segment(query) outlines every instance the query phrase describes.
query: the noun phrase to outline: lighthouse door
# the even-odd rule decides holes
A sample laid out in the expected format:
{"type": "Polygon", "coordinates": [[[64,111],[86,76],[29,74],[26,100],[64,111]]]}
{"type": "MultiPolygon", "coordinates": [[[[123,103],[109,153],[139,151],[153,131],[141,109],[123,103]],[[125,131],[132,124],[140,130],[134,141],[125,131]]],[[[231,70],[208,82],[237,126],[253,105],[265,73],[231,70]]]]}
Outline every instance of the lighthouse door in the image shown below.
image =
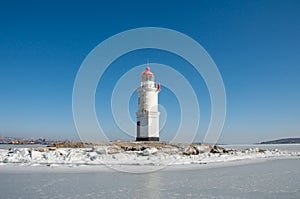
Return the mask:
{"type": "Polygon", "coordinates": [[[140,121],[137,121],[137,135],[139,138],[140,134],[140,121]]]}

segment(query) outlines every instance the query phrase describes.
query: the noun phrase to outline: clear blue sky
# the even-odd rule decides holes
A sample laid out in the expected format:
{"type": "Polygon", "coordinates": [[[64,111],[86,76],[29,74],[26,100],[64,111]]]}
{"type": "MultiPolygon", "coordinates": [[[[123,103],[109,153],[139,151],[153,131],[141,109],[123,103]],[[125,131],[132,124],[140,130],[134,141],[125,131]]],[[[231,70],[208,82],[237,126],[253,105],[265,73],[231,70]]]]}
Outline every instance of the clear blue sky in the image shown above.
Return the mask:
{"type": "MultiPolygon", "coordinates": [[[[151,26],[170,28],[181,32],[191,37],[200,43],[215,61],[223,78],[227,94],[227,116],[225,125],[219,143],[249,143],[276,138],[293,137],[300,137],[300,91],[300,1],[239,1],[106,1],[17,1],[0,2],[0,136],[40,137],[64,139],[78,139],[72,115],[72,90],[76,74],[83,60],[93,48],[108,37],[128,29],[151,26]]],[[[143,50],[134,52],[119,58],[108,68],[100,82],[96,95],[96,105],[98,118],[104,125],[104,130],[110,133],[110,139],[123,138],[122,134],[114,124],[110,109],[110,97],[113,86],[123,73],[138,65],[144,64],[149,57],[151,62],[162,63],[173,67],[185,75],[192,85],[200,85],[197,96],[200,100],[202,122],[195,141],[200,141],[208,125],[210,110],[209,96],[200,75],[195,75],[192,66],[180,71],[180,65],[188,65],[185,61],[172,54],[157,50],[143,50]],[[99,98],[99,92],[107,93],[107,98],[99,98]],[[103,81],[107,86],[101,89],[103,81]]],[[[169,116],[163,134],[163,139],[168,140],[178,125],[180,111],[172,93],[165,88],[160,95],[160,103],[165,105],[169,116]]],[[[129,108],[134,120],[136,97],[133,95],[129,108]]]]}

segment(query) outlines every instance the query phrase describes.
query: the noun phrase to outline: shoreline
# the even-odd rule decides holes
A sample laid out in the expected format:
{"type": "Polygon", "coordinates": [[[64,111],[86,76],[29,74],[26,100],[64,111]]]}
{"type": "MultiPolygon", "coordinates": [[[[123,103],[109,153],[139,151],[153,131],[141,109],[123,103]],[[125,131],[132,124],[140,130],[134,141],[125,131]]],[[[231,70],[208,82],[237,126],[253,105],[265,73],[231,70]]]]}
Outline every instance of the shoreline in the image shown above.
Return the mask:
{"type": "Polygon", "coordinates": [[[183,171],[187,171],[211,169],[216,169],[228,167],[242,166],[247,165],[258,164],[266,162],[275,161],[296,160],[300,161],[300,158],[296,156],[291,156],[287,157],[274,157],[254,159],[245,159],[233,160],[221,162],[212,162],[205,164],[195,164],[173,165],[124,165],[120,164],[112,165],[107,164],[97,165],[68,165],[64,164],[51,166],[39,165],[23,165],[19,163],[13,164],[0,165],[0,174],[3,173],[19,174],[26,173],[87,173],[116,172],[138,174],[145,174],[155,172],[157,171],[162,172],[183,171]]]}
{"type": "Polygon", "coordinates": [[[31,148],[20,148],[0,149],[0,170],[16,172],[19,170],[37,171],[35,170],[56,171],[71,171],[80,172],[81,170],[104,171],[121,171],[133,173],[146,173],[159,170],[181,170],[202,169],[237,165],[242,164],[250,164],[258,162],[279,159],[300,159],[299,145],[290,145],[298,148],[293,150],[278,149],[278,146],[268,149],[263,147],[259,148],[255,144],[254,146],[244,145],[244,148],[225,148],[218,146],[198,144],[167,143],[135,142],[119,142],[117,143],[102,143],[98,145],[86,148],[61,148],[53,147],[31,148]]]}

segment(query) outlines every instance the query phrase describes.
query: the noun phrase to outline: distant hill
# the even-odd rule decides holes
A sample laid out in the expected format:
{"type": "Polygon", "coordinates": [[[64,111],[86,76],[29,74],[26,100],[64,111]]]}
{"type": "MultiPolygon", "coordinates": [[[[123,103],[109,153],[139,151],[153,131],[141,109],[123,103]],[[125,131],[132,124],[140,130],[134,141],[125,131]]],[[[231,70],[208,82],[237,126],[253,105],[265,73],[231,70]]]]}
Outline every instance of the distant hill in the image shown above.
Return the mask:
{"type": "Polygon", "coordinates": [[[262,144],[291,144],[300,143],[300,138],[286,138],[284,139],[279,139],[270,141],[266,141],[259,143],[262,144]]]}
{"type": "Polygon", "coordinates": [[[26,138],[10,137],[6,137],[0,136],[0,144],[21,144],[19,145],[26,144],[35,144],[50,145],[56,142],[60,142],[57,140],[53,140],[42,138],[34,139],[36,138],[26,138]]]}

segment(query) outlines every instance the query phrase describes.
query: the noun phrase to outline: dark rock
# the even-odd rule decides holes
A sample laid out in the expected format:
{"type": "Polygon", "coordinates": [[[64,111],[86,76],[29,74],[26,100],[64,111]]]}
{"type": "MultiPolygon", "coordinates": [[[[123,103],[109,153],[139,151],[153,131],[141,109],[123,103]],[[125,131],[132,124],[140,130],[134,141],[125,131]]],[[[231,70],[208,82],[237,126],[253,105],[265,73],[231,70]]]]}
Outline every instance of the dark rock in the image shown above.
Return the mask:
{"type": "Polygon", "coordinates": [[[223,149],[225,148],[219,147],[215,145],[215,147],[214,145],[210,151],[210,153],[225,153],[223,152],[227,150],[223,149]]]}
{"type": "Polygon", "coordinates": [[[267,150],[265,149],[258,149],[259,154],[260,153],[263,153],[267,150]]]}

